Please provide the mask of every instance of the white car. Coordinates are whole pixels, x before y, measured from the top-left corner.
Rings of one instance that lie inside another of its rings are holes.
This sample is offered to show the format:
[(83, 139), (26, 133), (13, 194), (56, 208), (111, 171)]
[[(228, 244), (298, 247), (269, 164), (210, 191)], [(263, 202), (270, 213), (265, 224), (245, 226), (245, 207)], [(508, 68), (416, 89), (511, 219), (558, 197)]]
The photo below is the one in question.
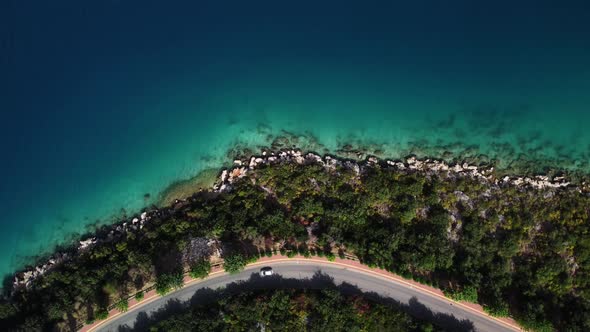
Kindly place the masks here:
[(263, 267), (260, 271), (260, 276), (263, 277), (267, 276), (271, 276), (275, 273), (274, 272), (271, 267)]

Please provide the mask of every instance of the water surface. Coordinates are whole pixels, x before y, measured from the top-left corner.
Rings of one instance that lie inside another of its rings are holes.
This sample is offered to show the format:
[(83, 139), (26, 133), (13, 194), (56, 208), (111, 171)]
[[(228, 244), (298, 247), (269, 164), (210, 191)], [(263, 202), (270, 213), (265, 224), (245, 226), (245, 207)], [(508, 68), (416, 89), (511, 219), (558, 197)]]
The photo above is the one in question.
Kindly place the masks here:
[(0, 273), (5, 274), (28, 263), (32, 257), (89, 229), (89, 225), (110, 222), (124, 210), (129, 214), (156, 200), (159, 192), (178, 179), (190, 178), (202, 170), (228, 162), (227, 151), (238, 144), (254, 147), (269, 144), (269, 138), (285, 131), (314, 138), (328, 151), (334, 151), (349, 143), (368, 145), (384, 155), (399, 157), (411, 152), (436, 156), (485, 155), (507, 168), (516, 161), (531, 160), (542, 166), (588, 171), (590, 156), (589, 106), (590, 96), (590, 10), (584, 2), (561, 3), (533, 1), (476, 3), (472, 1), (414, 1), (409, 4), (330, 1), (326, 2), (209, 2), (103, 1), (84, 5), (77, 1), (9, 1), (1, 11), (1, 105), (0, 143), (2, 150), (0, 198), (3, 216), (0, 221)]

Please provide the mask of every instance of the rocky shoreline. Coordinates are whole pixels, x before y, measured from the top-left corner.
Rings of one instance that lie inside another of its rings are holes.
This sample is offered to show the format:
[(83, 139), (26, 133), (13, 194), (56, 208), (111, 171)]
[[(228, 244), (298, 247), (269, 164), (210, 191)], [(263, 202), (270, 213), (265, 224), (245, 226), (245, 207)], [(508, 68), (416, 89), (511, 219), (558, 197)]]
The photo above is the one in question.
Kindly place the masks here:
[[(298, 149), (285, 149), (277, 150), (263, 149), (261, 154), (234, 160), (233, 167), (222, 169), (216, 182), (210, 190), (199, 190), (199, 192), (205, 191), (215, 194), (231, 190), (233, 183), (258, 167), (264, 167), (282, 163), (294, 163), (302, 165), (317, 164), (332, 172), (338, 167), (344, 167), (352, 170), (359, 176), (369, 167), (379, 167), (405, 173), (420, 172), (429, 175), (438, 175), (444, 178), (470, 177), (492, 186), (499, 187), (513, 186), (523, 190), (572, 190), (584, 195), (590, 195), (590, 184), (584, 181), (577, 185), (573, 184), (567, 180), (565, 176), (557, 176), (539, 175), (531, 177), (525, 176), (498, 176), (493, 165), (474, 165), (466, 162), (456, 163), (449, 163), (436, 159), (419, 159), (414, 156), (410, 156), (402, 160), (380, 159), (374, 156), (368, 156), (360, 161), (333, 156), (327, 154), (323, 156), (312, 152), (304, 152)], [(182, 200), (177, 199), (169, 206), (162, 208), (155, 207), (147, 209), (122, 222), (102, 227), (95, 232), (94, 236), (82, 240), (76, 245), (65, 250), (56, 252), (48, 258), (44, 259), (34, 267), (25, 269), (13, 275), (12, 290), (30, 286), (34, 280), (54, 268), (80, 254), (98, 243), (112, 242), (130, 232), (135, 233), (141, 232), (145, 224), (149, 222), (153, 217), (165, 217), (188, 201), (190, 197)]]

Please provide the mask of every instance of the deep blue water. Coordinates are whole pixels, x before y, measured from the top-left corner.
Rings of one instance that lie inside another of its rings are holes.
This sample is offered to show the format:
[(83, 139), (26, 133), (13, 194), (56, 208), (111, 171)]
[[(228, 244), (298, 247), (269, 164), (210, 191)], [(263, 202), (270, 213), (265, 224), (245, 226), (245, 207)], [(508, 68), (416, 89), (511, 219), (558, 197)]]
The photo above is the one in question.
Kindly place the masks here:
[[(389, 1), (385, 2), (307, 1), (288, 2), (268, 1), (119, 1), (74, 1), (4, 1), (0, 6), (0, 108), (3, 117), (0, 126), (0, 199), (2, 210), (0, 241), (0, 274), (8, 273), (30, 261), (30, 257), (64, 241), (96, 221), (107, 222), (123, 208), (133, 212), (154, 201), (157, 193), (175, 180), (193, 176), (200, 170), (227, 162), (225, 152), (239, 141), (252, 146), (267, 143), (267, 136), (285, 131), (315, 135), (330, 151), (347, 142), (375, 143), (393, 157), (416, 150), (435, 155), (443, 150), (464, 153), (466, 149), (498, 158), (505, 166), (522, 157), (542, 161), (551, 167), (590, 170), (590, 132), (586, 129), (590, 119), (590, 6), (583, 1), (492, 1)], [(153, 199), (145, 201), (143, 194), (151, 192)]]

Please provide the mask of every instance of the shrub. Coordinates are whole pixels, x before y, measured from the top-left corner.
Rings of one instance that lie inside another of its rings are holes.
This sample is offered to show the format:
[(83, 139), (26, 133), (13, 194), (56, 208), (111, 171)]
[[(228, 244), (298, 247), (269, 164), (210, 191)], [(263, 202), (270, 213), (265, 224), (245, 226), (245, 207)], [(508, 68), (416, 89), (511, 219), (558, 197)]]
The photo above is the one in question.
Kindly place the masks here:
[(156, 292), (162, 296), (170, 292), (171, 290), (181, 288), (183, 285), (183, 276), (181, 272), (178, 272), (170, 274), (163, 274), (157, 277), (156, 282)]
[(473, 303), (477, 303), (478, 297), (476, 288), (472, 286), (468, 286), (458, 291), (449, 291), (444, 294), (456, 301), (465, 301)]
[(292, 251), (287, 252), (287, 257), (290, 258), (294, 258), (296, 256), (296, 252), (292, 250)]
[(143, 300), (144, 296), (144, 292), (142, 291), (139, 292), (135, 294), (135, 298), (138, 302), (139, 301)]
[(97, 312), (96, 310), (95, 316), (96, 320), (103, 320), (107, 318), (108, 316), (108, 312), (106, 308), (100, 308)]
[(124, 312), (128, 311), (129, 304), (127, 299), (124, 299), (115, 304), (115, 308), (117, 308), (120, 312)]
[(209, 260), (202, 259), (192, 265), (189, 273), (189, 277), (197, 279), (198, 278), (202, 279), (204, 278), (210, 273), (211, 269), (211, 265)]
[(328, 260), (329, 261), (334, 262), (336, 257), (335, 256), (334, 254), (330, 252), (331, 253), (327, 253), (326, 256)]
[(267, 257), (272, 257), (273, 253), (271, 250), (267, 250), (265, 254), (266, 254)]
[(486, 312), (490, 315), (496, 317), (508, 317), (509, 315), (509, 309), (507, 304), (505, 303), (497, 303), (499, 304), (488, 305), (484, 305), (483, 308), (485, 312)]
[(7, 303), (0, 303), (0, 320), (4, 319), (16, 314), (16, 309), (14, 306), (14, 305)]
[(245, 257), (240, 254), (234, 254), (225, 258), (224, 263), (224, 269), (231, 274), (233, 274), (241, 272), (244, 268), (246, 264), (247, 263)]
[(307, 245), (303, 244), (301, 245), (297, 248), (297, 249), (299, 253), (299, 254), (304, 255), (305, 255), (306, 252), (309, 253), (309, 247), (308, 249)]
[(282, 256), (285, 256), (287, 254), (286, 249), (282, 248), (281, 247), (280, 251), (279, 251)]

